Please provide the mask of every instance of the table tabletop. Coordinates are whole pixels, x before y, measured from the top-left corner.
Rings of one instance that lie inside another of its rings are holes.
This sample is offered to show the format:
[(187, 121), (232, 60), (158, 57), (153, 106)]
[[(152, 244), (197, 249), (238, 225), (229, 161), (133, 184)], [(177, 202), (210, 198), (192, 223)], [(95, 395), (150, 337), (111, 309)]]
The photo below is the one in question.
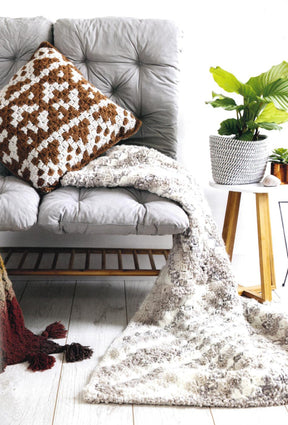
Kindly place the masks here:
[(274, 187), (266, 187), (261, 183), (244, 184), (238, 185), (228, 185), (218, 184), (213, 181), (209, 181), (209, 185), (214, 188), (221, 190), (232, 191), (232, 192), (261, 193), (275, 193), (278, 191), (287, 192), (287, 196), (288, 194), (288, 185), (281, 185)]

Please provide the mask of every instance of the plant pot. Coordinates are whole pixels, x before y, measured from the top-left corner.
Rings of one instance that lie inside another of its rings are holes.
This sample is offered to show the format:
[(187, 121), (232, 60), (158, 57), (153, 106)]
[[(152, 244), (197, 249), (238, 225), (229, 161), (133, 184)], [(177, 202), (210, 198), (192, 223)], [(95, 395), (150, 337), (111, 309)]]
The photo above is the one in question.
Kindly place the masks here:
[(269, 146), (267, 136), (263, 136), (261, 140), (255, 141), (243, 141), (231, 138), (232, 137), (214, 136), (210, 136), (210, 152), (212, 171), (212, 175), (215, 182), (219, 184), (233, 185), (240, 184), (247, 184), (260, 182), (264, 176), (269, 154)]
[(274, 163), (272, 161), (271, 166), (271, 174), (275, 176), (281, 180), (281, 184), (288, 184), (288, 164)]

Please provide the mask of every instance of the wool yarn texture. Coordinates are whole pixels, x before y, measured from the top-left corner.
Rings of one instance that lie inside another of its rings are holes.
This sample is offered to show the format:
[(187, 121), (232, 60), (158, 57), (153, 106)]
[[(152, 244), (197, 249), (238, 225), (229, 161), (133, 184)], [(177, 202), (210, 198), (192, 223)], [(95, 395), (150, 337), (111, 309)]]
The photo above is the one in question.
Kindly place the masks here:
[(91, 187), (105, 187), (128, 186), (151, 192), (179, 203), (187, 213), (190, 225), (186, 231), (173, 237), (173, 247), (165, 265), (156, 281), (155, 285), (123, 333), (117, 337), (97, 366), (84, 392), (85, 400), (92, 403), (128, 403), (228, 407), (266, 406), (288, 404), (288, 317), (273, 304), (262, 305), (256, 302), (239, 296), (237, 292), (237, 284), (222, 240), (219, 234), (207, 203), (192, 176), (184, 170), (180, 164), (155, 150), (143, 147), (125, 145), (112, 147), (104, 157), (98, 158), (79, 171), (66, 173), (61, 184)]

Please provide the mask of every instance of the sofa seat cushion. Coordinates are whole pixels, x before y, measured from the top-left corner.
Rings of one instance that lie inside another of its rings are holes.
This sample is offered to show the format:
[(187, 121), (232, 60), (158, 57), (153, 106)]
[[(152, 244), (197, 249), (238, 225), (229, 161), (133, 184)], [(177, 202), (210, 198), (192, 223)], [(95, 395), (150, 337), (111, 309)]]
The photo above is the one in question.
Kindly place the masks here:
[(186, 214), (178, 204), (145, 191), (141, 191), (131, 188), (78, 188), (69, 186), (57, 189), (43, 197), (39, 211), (38, 224), (55, 233), (85, 233), (104, 234), (108, 233), (122, 235), (134, 234), (153, 235), (175, 234), (184, 231), (188, 226), (188, 219)]
[(13, 176), (3, 177), (5, 176), (0, 176), (0, 231), (7, 231), (26, 230), (33, 226), (37, 222), (38, 208), (40, 198), (36, 191), (25, 182)]

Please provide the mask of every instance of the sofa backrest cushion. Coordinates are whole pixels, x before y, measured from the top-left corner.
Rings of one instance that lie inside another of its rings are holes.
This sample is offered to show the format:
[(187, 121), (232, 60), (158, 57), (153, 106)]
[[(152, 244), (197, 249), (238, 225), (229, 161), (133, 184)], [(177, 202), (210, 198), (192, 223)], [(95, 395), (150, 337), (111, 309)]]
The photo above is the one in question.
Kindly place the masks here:
[[(144, 123), (136, 135), (124, 142), (152, 147), (172, 157), (176, 157), (177, 139), (178, 91), (178, 28), (172, 21), (147, 19), (141, 20), (130, 18), (116, 18), (112, 17), (81, 20), (60, 19), (54, 25), (54, 45), (75, 64), (88, 80), (119, 105), (129, 110)], [(30, 58), (42, 41), (48, 41), (53, 43), (53, 24), (48, 20), (42, 17), (33, 18), (0, 18), (0, 89), (4, 87), (14, 75)]]
[(127, 144), (138, 144), (156, 148), (163, 153), (173, 157), (176, 157), (177, 131), (177, 118), (178, 110), (177, 105), (178, 61), (178, 28), (172, 21), (112, 17), (81, 20), (61, 19), (54, 24), (54, 44), (67, 58), (71, 60), (90, 82), (119, 105), (129, 110), (143, 122), (142, 126), (136, 135), (123, 142)]
[(19, 69), (28, 61), (39, 46), (41, 42), (46, 41), (53, 42), (52, 31), (53, 25), (50, 21), (43, 17), (25, 18), (6, 18), (0, 17), (0, 89), (2, 89), (10, 80)]
[[(46, 41), (53, 42), (53, 23), (43, 17), (23, 18), (10, 18), (0, 17), (0, 90), (4, 87), (21, 67), (28, 61), (39, 46), (41, 42)], [(0, 175), (4, 176), (11, 174), (1, 163), (0, 166)]]

